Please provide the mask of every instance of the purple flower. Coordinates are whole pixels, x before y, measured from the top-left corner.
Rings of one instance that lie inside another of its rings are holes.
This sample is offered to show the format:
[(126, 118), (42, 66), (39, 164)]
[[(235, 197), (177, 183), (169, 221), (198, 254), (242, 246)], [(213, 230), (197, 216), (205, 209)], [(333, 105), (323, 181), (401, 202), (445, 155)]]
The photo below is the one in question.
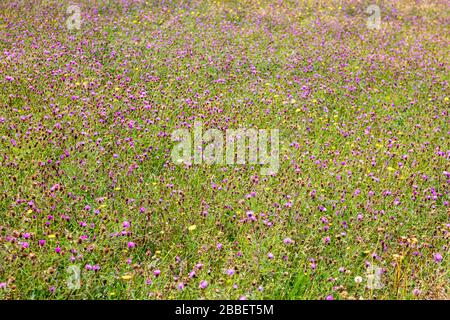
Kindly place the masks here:
[(273, 254), (269, 252), (268, 255), (268, 256), (269, 259), (273, 259), (274, 257), (274, 255)]
[(234, 269), (228, 269), (226, 273), (228, 273), (226, 274), (230, 276), (234, 275), (235, 272)]
[(197, 265), (196, 263), (196, 267), (199, 271), (200, 270), (203, 268), (203, 264), (202, 263), (198, 263)]
[(326, 300), (334, 300), (334, 299), (333, 295), (328, 295), (326, 298)]
[(61, 248), (60, 247), (56, 247), (55, 250), (55, 252), (59, 254), (61, 252)]
[(136, 246), (135, 243), (130, 241), (129, 243), (128, 241), (128, 248), (134, 248)]
[(292, 244), (294, 241), (293, 240), (289, 238), (286, 238), (283, 240), (284, 244)]
[(433, 255), (434, 260), (436, 263), (440, 263), (443, 259), (442, 255), (439, 253), (437, 253)]
[(154, 275), (154, 276), (158, 277), (161, 273), (161, 272), (158, 268), (156, 271), (155, 269), (153, 273)]
[(199, 287), (202, 289), (204, 289), (208, 286), (208, 282), (204, 280), (203, 279), (200, 283)]

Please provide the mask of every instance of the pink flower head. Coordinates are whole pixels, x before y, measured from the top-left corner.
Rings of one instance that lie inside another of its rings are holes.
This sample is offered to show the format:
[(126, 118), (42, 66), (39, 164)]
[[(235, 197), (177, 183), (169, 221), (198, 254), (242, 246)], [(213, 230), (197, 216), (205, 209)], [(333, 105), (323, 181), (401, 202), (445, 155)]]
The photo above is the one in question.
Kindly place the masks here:
[(440, 263), (443, 259), (442, 255), (439, 253), (437, 253), (433, 255), (433, 257), (436, 263)]
[(200, 283), (199, 287), (202, 289), (204, 289), (208, 286), (208, 282), (204, 280), (203, 279)]
[(226, 274), (230, 276), (234, 275), (235, 272), (234, 269), (228, 269), (226, 273), (228, 273)]
[(203, 268), (203, 264), (202, 263), (198, 263), (197, 265), (196, 263), (196, 267), (199, 271), (200, 270)]

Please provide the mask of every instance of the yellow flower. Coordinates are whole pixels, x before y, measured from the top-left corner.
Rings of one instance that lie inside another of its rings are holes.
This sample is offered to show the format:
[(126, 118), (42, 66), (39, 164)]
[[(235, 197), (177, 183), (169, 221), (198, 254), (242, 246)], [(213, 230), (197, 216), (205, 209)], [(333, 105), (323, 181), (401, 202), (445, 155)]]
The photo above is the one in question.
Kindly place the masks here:
[(125, 275), (121, 276), (122, 279), (127, 281), (128, 280), (132, 279), (132, 276), (130, 275)]
[(190, 231), (194, 231), (197, 227), (196, 225), (192, 225), (188, 227), (189, 232)]
[(51, 239), (56, 238), (56, 235), (55, 234), (51, 234), (47, 236), (49, 237), (47, 238)]
[(395, 171), (395, 169), (391, 167), (386, 168), (389, 170), (387, 171)]

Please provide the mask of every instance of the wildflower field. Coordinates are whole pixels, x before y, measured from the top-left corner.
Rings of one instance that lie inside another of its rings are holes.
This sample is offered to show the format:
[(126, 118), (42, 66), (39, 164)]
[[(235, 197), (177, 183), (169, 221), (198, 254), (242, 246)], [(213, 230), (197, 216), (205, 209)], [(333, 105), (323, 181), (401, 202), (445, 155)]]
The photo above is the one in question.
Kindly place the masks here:
[[(450, 180), (449, 53), (450, 6), (447, 0), (340, 1), (284, 0), (203, 1), (199, 0), (128, 0), (104, 1), (1, 0), (0, 13), (0, 299), (449, 299)], [(194, 142), (196, 123), (216, 132), (242, 128), (277, 132), (275, 167), (264, 173), (261, 163), (190, 162), (174, 161), (175, 131), (183, 130), (193, 136), (192, 158), (207, 145)]]

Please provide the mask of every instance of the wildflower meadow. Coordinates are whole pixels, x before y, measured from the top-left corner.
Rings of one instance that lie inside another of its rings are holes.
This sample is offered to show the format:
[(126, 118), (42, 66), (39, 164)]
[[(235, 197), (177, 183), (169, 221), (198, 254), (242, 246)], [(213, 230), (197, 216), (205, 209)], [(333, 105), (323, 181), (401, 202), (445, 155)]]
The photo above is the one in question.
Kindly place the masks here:
[(0, 0), (0, 300), (132, 299), (281, 300), (449, 299), (450, 177), (450, 103), (449, 76), (450, 6), (447, 0), (271, 0), (70, 0)]

